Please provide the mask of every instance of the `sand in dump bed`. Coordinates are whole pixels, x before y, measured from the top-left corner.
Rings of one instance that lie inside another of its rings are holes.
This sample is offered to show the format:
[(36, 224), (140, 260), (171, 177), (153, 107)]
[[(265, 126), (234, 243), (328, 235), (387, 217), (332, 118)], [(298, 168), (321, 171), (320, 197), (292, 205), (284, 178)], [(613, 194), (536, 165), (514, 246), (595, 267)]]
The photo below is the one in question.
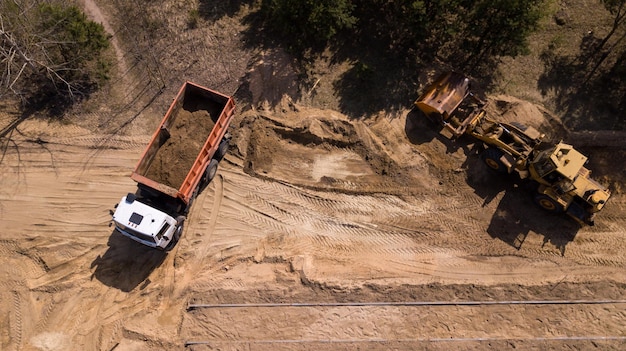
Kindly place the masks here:
[(187, 98), (183, 107), (179, 111), (173, 124), (169, 129), (171, 136), (160, 148), (145, 175), (148, 178), (176, 189), (180, 188), (200, 151), (207, 139), (219, 115), (219, 104), (213, 102)]

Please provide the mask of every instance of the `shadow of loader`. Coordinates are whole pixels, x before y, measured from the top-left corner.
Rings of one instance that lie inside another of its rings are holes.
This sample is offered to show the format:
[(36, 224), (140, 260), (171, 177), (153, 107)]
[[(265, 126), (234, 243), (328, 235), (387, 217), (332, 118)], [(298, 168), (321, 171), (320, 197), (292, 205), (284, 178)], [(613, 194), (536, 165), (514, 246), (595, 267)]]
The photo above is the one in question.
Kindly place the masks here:
[(533, 232), (543, 236), (544, 240), (543, 245), (550, 243), (556, 247), (564, 256), (566, 245), (574, 239), (580, 227), (577, 222), (565, 215), (549, 213), (537, 206), (532, 200), (533, 192), (525, 186), (523, 181), (512, 175), (508, 176), (495, 173), (484, 164), (479, 155), (482, 150), (481, 144), (473, 140), (469, 140), (463, 136), (455, 140), (450, 140), (439, 132), (442, 126), (430, 121), (419, 109), (414, 108), (406, 116), (405, 132), (411, 144), (420, 145), (437, 140), (447, 147), (447, 153), (454, 153), (461, 147), (464, 151), (466, 159), (461, 168), (466, 170), (467, 183), (483, 201), (482, 207), (487, 207), (500, 193), (505, 192), (493, 215), (487, 231), (490, 236), (501, 240), (518, 250), (520, 250), (529, 233)]
[(532, 197), (535, 192), (514, 176), (497, 174), (487, 167), (480, 158), (475, 150), (471, 150), (464, 166), (467, 170), (467, 182), (474, 190), (477, 195), (484, 199), (483, 207), (487, 206), (498, 194), (503, 193), (487, 229), (488, 234), (493, 238), (498, 238), (516, 249), (520, 250), (528, 235), (533, 232), (544, 237), (543, 245), (552, 244), (564, 255), (566, 246), (569, 242), (573, 241), (580, 227), (579, 223), (561, 213), (549, 213), (535, 204)]

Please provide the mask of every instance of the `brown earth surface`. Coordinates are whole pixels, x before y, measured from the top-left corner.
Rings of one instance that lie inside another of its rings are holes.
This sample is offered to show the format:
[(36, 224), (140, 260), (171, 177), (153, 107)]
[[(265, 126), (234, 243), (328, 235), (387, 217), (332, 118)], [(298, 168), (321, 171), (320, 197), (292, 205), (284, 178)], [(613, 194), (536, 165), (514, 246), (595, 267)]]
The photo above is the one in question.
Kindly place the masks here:
[[(297, 99), (296, 71), (281, 51), (238, 51), (236, 57), (225, 57), (224, 45), (233, 42), (241, 22), (227, 16), (196, 31), (175, 31), (177, 37), (162, 37), (163, 43), (195, 46), (195, 51), (173, 50), (201, 59), (167, 80), (165, 93), (152, 95), (127, 84), (140, 81), (135, 70), (113, 84), (112, 93), (124, 85), (135, 95), (110, 104), (108, 95), (78, 107), (60, 122), (34, 117), (22, 121), (13, 105), (0, 105), (0, 120), (3, 132), (0, 177), (0, 302), (0, 349), (5, 350), (432, 350), (532, 349), (537, 350), (621, 350), (626, 348), (626, 198), (623, 192), (626, 151), (613, 132), (584, 137), (564, 127), (559, 117), (537, 104), (504, 94), (490, 96), (490, 113), (503, 120), (523, 122), (545, 132), (551, 139), (581, 140), (595, 178), (611, 187), (613, 196), (592, 227), (579, 227), (571, 219), (546, 213), (534, 206), (528, 194), (510, 181), (490, 174), (477, 156), (477, 145), (471, 140), (449, 141), (409, 107), (393, 114), (379, 113), (360, 119), (351, 118), (317, 100), (331, 96), (325, 79)], [(201, 193), (191, 209), (182, 239), (167, 254), (140, 246), (111, 229), (109, 212), (122, 196), (136, 188), (129, 175), (185, 76), (197, 77), (203, 85), (250, 98), (248, 103), (240, 102), (231, 126), (232, 144), (213, 182)], [(170, 2), (160, 6), (171, 28), (184, 25), (174, 14), (186, 12)], [(97, 11), (103, 20), (112, 3), (86, 1), (90, 15)], [(231, 79), (221, 83), (223, 68)], [(217, 71), (203, 72), (213, 62)], [(120, 25), (110, 18), (110, 29)]]

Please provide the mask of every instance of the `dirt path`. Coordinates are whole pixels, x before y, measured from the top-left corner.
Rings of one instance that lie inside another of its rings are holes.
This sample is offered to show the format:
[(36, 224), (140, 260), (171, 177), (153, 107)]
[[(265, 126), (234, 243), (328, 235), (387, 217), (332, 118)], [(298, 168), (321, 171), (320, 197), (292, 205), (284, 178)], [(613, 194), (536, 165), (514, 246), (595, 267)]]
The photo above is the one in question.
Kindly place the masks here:
[(121, 47), (119, 43), (118, 38), (115, 34), (115, 31), (109, 23), (105, 16), (97, 5), (94, 0), (82, 0), (86, 14), (89, 16), (92, 21), (102, 24), (106, 32), (110, 34), (111, 36), (109, 40), (114, 50), (117, 61), (119, 68), (120, 76), (125, 77), (128, 71), (128, 67), (126, 61), (124, 57), (124, 52)]
[[(207, 350), (231, 346), (238, 348), (285, 350), (308, 350), (319, 349), (350, 350), (361, 347), (371, 350), (399, 349), (403, 350), (427, 348), (436, 350), (463, 349), (500, 349), (519, 348), (526, 349), (539, 348), (552, 349), (565, 346), (608, 349), (613, 344), (623, 343), (626, 338), (620, 333), (619, 316), (625, 305), (584, 306), (578, 305), (546, 305), (528, 306), (510, 305), (466, 306), (388, 306), (383, 303), (379, 305), (354, 306), (272, 307), (211, 308), (191, 311), (185, 321), (184, 330), (207, 330), (203, 336), (191, 335), (187, 343), (190, 350)], [(593, 324), (581, 330), (580, 326), (588, 322), (588, 312), (606, 323)], [(575, 340), (574, 334), (587, 340)], [(558, 323), (558, 328), (549, 327)]]

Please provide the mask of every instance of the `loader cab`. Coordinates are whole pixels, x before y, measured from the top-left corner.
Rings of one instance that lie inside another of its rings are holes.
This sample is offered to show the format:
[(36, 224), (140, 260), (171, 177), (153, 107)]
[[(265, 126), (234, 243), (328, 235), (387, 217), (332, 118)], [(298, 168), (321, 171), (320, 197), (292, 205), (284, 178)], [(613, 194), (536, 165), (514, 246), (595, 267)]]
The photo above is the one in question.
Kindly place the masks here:
[(553, 147), (539, 152), (534, 159), (530, 169), (534, 179), (546, 186), (551, 187), (559, 194), (571, 193), (577, 189), (577, 179), (588, 158), (577, 151), (570, 145), (560, 143)]

